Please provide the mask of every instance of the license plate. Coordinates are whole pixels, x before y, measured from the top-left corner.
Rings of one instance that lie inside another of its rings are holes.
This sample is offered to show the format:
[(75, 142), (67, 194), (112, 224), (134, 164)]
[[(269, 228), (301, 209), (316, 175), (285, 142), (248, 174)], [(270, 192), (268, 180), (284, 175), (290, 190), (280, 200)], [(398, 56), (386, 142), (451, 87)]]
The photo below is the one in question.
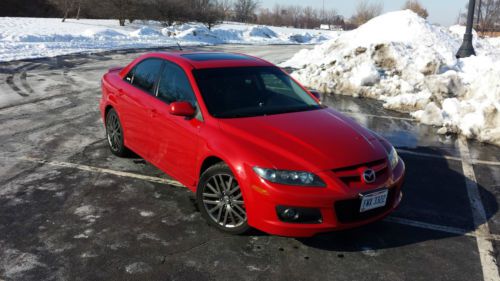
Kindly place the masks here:
[(386, 205), (386, 202), (388, 194), (388, 189), (384, 189), (376, 192), (365, 194), (362, 195), (361, 205), (360, 208), (360, 212), (364, 212), (370, 210), (381, 207)]

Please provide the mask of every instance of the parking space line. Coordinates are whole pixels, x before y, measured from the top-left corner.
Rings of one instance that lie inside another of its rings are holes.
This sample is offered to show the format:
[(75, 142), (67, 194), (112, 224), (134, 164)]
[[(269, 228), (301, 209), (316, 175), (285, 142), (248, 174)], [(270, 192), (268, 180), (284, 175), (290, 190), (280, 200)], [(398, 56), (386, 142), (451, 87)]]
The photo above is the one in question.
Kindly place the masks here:
[(21, 160), (53, 166), (78, 169), (80, 170), (99, 173), (110, 174), (125, 177), (134, 178), (156, 183), (161, 183), (181, 187), (185, 186), (179, 182), (174, 180), (157, 177), (148, 176), (134, 173), (118, 171), (104, 168), (100, 168), (91, 166), (58, 161), (50, 161), (37, 158), (27, 157), (20, 157), (19, 160)]
[(433, 224), (402, 218), (396, 217), (388, 217), (384, 219), (384, 221), (405, 225), (406, 225), (424, 229), (432, 230), (449, 233), (453, 234), (470, 236), (474, 237), (475, 235), (470, 231), (463, 229), (452, 227)]
[[(398, 147), (397, 151), (400, 153), (418, 156), (431, 158), (444, 159), (456, 161), (463, 161), (462, 158), (450, 156), (442, 155), (427, 153), (416, 152), (404, 149), (399, 149)], [(470, 159), (473, 164), (478, 164), (494, 166), (500, 166), (500, 162), (489, 161), (473, 159)]]
[(459, 137), (458, 144), (462, 159), (462, 164), (466, 185), (467, 192), (471, 207), (475, 229), (475, 234), (479, 252), (482, 267), (483, 275), (485, 281), (496, 281), (500, 280), (498, 269), (495, 258), (493, 255), (494, 251), (492, 243), (486, 237), (490, 236), (490, 232), (485, 210), (481, 200), (478, 187), (477, 182), (473, 168), (466, 137)]
[[(144, 175), (135, 173), (118, 171), (110, 169), (66, 162), (58, 161), (50, 161), (38, 158), (28, 157), (19, 157), (18, 160), (27, 161), (51, 166), (76, 169), (91, 172), (109, 174), (143, 180), (156, 183), (160, 183), (180, 187), (185, 187), (179, 182), (174, 180)], [(477, 233), (464, 229), (447, 226), (438, 225), (429, 223), (391, 216), (384, 219), (387, 222), (410, 226), (419, 228), (448, 233), (473, 237), (481, 234), (483, 239), (500, 241), (500, 235), (485, 233)]]
[(458, 157), (457, 157), (442, 155), (428, 153), (416, 152), (404, 149), (400, 149), (398, 148), (397, 150), (399, 154), (400, 153), (418, 156), (430, 158), (444, 159), (456, 161), (462, 161), (462, 159)]
[[(464, 229), (453, 227), (434, 224), (418, 221), (397, 217), (391, 216), (384, 219), (384, 221), (388, 222), (420, 228), (430, 230), (443, 232), (462, 236), (477, 237), (475, 232)], [(500, 235), (492, 234), (487, 235), (481, 237), (485, 238), (483, 239), (500, 241)]]

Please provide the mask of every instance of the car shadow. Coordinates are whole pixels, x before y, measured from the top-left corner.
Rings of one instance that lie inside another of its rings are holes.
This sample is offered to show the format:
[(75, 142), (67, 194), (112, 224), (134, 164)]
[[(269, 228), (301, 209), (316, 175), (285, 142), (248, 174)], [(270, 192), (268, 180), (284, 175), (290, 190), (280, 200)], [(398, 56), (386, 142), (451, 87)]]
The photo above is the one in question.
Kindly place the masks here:
[[(403, 187), (403, 199), (398, 209), (392, 214), (389, 219), (353, 229), (320, 234), (310, 238), (298, 238), (297, 240), (306, 246), (324, 250), (333, 251), (355, 252), (362, 251), (393, 248), (430, 241), (462, 236), (475, 230), (471, 207), (466, 188), (466, 180), (462, 172), (462, 165), (460, 161), (444, 159), (443, 155), (437, 150), (426, 148), (419, 148), (414, 151), (441, 156), (443, 158), (430, 158), (408, 153), (400, 153), (406, 164), (407, 171), (405, 183)], [(477, 184), (483, 204), (489, 206), (486, 219), (489, 220), (498, 210), (498, 204), (495, 196), (479, 184)], [(418, 222), (430, 225), (436, 225), (451, 228), (450, 231), (439, 231), (426, 226), (418, 227), (409, 225), (407, 221)], [(456, 233), (456, 230), (463, 230), (464, 234)]]

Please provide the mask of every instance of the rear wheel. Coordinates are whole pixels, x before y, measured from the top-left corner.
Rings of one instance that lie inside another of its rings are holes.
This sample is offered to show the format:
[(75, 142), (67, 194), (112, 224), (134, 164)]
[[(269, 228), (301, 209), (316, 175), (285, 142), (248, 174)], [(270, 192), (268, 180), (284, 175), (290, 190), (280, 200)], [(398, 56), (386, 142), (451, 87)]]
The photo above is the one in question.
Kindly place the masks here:
[(198, 206), (202, 214), (209, 223), (220, 230), (233, 234), (241, 234), (245, 232), (250, 228), (247, 223), (247, 218), (244, 200), (239, 184), (231, 171), (227, 165), (223, 163), (219, 163), (207, 169), (202, 175), (199, 182), (197, 190), (197, 200)]
[(108, 142), (109, 147), (112, 153), (118, 156), (123, 157), (128, 156), (131, 152), (125, 147), (124, 143), (123, 130), (118, 115), (114, 109), (110, 109), (106, 116), (106, 134)]

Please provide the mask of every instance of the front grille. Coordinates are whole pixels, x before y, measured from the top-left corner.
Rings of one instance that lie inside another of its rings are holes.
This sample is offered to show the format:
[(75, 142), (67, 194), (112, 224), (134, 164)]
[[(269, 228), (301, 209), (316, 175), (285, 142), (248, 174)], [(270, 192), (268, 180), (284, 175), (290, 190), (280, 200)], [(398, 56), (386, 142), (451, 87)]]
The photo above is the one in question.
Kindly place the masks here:
[(376, 180), (372, 185), (379, 185), (387, 180), (389, 175), (387, 162), (384, 158), (376, 161), (345, 167), (334, 169), (332, 170), (337, 177), (347, 186), (353, 188), (358, 188), (362, 187), (366, 184), (361, 181), (361, 176), (364, 170), (369, 168), (374, 170), (376, 174)]
[(397, 192), (396, 188), (389, 189), (386, 205), (375, 209), (360, 213), (361, 198), (343, 200), (335, 202), (334, 206), (337, 218), (338, 221), (342, 223), (351, 223), (366, 220), (381, 214), (389, 210), (393, 205), (396, 199)]

